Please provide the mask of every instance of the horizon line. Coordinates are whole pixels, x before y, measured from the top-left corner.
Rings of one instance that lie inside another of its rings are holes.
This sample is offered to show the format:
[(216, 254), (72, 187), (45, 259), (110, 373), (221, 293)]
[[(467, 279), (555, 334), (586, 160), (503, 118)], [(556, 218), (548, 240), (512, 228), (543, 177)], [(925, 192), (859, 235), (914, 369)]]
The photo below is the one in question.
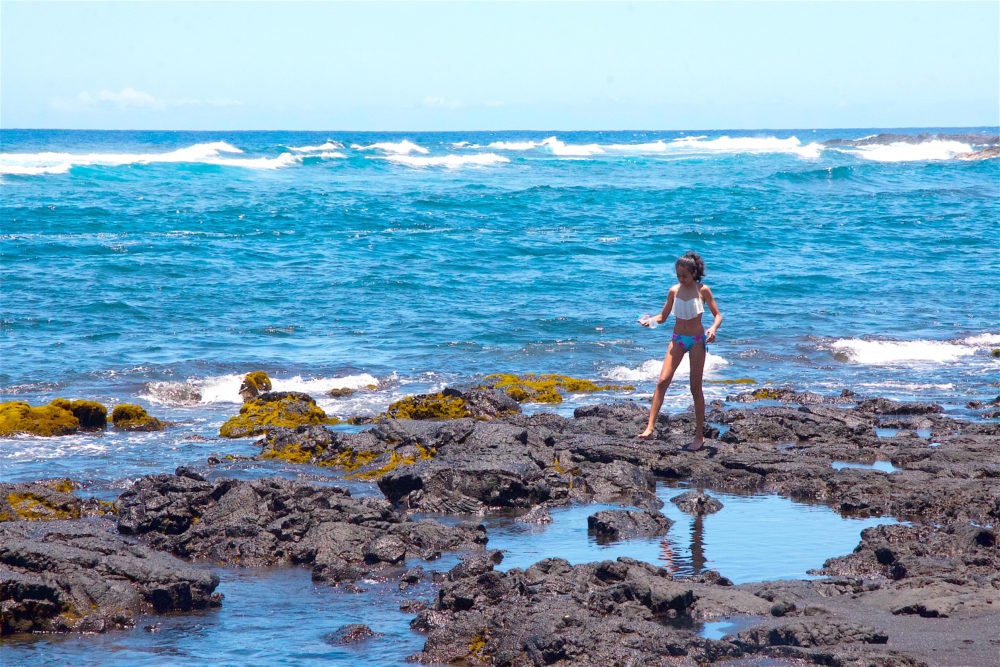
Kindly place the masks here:
[(799, 127), (713, 128), (659, 129), (643, 128), (605, 129), (560, 129), (556, 128), (534, 129), (519, 128), (515, 129), (459, 129), (455, 130), (385, 129), (290, 129), (282, 128), (260, 129), (228, 129), (136, 128), (100, 128), (16, 127), (8, 128), (0, 127), (0, 131), (52, 131), (75, 132), (316, 132), (345, 133), (446, 133), (531, 132), (675, 132), (776, 131), (803, 130), (808, 131), (831, 130), (896, 130), (959, 129), (995, 129), (1000, 133), (1000, 123), (983, 125), (858, 126)]

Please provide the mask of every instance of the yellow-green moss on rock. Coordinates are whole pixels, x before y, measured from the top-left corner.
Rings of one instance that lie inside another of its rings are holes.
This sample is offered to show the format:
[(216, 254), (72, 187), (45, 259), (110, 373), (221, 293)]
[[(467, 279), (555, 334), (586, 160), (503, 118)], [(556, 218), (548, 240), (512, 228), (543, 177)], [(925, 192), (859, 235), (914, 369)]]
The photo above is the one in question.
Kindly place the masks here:
[(328, 391), (328, 396), (335, 398), (342, 398), (350, 396), (355, 393), (354, 389), (348, 388), (333, 388)]
[(272, 390), (272, 382), (268, 375), (265, 371), (255, 371), (246, 374), (241, 384), (239, 392), (245, 403), (257, 397), (261, 394)]
[(458, 396), (446, 395), (442, 393), (435, 393), (407, 397), (391, 404), (386, 411), (386, 416), (396, 419), (431, 420), (443, 420), (456, 419), (472, 416), (467, 407), (465, 400)]
[(754, 400), (779, 400), (783, 394), (779, 389), (771, 387), (765, 387), (753, 391), (751, 395)]
[(145, 409), (138, 405), (125, 403), (114, 406), (111, 418), (116, 429), (127, 431), (155, 431), (164, 430), (166, 423), (148, 414)]
[(81, 400), (69, 400), (61, 398), (57, 398), (49, 405), (57, 405), (72, 412), (77, 418), (80, 424), (80, 429), (91, 430), (100, 430), (106, 428), (107, 424), (107, 409), (101, 404), (95, 401)]
[(0, 521), (21, 520), (55, 520), (80, 518), (79, 508), (59, 507), (49, 502), (43, 496), (30, 493), (21, 493), (15, 492), (7, 494), (4, 498), (7, 505), (12, 508), (13, 516), (7, 511), (0, 511)]
[(48, 405), (34, 407), (24, 401), (16, 401), (0, 403), (0, 436), (12, 435), (18, 433), (27, 433), (42, 436), (57, 436), (75, 433), (80, 427), (80, 421), (74, 413), (65, 406), (65, 399), (57, 399)]
[(627, 391), (635, 390), (633, 385), (599, 384), (589, 380), (554, 374), (528, 374), (520, 376), (512, 374), (495, 374), (484, 377), (485, 387), (494, 387), (503, 390), (518, 402), (562, 403), (563, 399), (560, 389), (572, 393), (589, 393), (614, 390)]
[(705, 384), (722, 385), (745, 385), (758, 384), (753, 378), (741, 377), (741, 378), (714, 380), (705, 380)]
[(327, 416), (309, 395), (299, 392), (269, 392), (244, 404), (239, 413), (224, 423), (220, 429), (220, 437), (239, 438), (263, 434), (270, 428), (284, 427), (293, 428), (304, 425), (339, 424), (341, 420)]

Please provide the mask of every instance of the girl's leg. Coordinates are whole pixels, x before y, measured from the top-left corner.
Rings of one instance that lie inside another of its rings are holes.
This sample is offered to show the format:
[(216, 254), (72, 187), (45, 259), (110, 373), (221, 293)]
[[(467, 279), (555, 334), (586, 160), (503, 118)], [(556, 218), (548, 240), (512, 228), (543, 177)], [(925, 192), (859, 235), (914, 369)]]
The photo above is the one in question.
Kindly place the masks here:
[(690, 447), (692, 451), (699, 449), (704, 445), (703, 431), (705, 418), (705, 402), (703, 392), (703, 376), (706, 353), (705, 344), (694, 344), (689, 353), (690, 371), (690, 387), (695, 408), (696, 424), (694, 438)]
[(683, 346), (671, 342), (666, 353), (660, 375), (654, 393), (647, 429), (636, 437), (643, 438), (649, 438), (653, 433), (656, 419), (662, 405), (665, 393), (671, 382), (672, 378), (684, 355), (684, 350)]

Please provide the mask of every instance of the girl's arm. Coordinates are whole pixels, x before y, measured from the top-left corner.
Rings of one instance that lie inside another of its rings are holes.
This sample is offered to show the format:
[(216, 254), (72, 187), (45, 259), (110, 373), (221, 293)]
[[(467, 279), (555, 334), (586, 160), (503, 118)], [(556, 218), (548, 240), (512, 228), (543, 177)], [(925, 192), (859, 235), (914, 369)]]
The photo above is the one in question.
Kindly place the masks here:
[(672, 309), (675, 297), (675, 289), (671, 288), (664, 306), (660, 314), (652, 318), (659, 324), (663, 324), (667, 319)]
[(703, 285), (701, 289), (701, 294), (702, 298), (714, 316), (714, 322), (706, 331), (705, 338), (706, 342), (710, 342), (714, 341), (717, 331), (723, 320), (723, 317), (714, 299), (714, 297), (709, 287)]

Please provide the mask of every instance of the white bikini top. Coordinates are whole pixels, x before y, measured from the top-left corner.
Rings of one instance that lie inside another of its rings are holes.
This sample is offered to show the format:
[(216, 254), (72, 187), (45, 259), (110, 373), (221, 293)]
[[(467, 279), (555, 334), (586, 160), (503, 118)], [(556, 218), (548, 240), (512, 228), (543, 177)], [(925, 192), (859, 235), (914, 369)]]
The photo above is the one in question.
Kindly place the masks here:
[(675, 297), (672, 312), (676, 319), (691, 319), (701, 315), (704, 311), (703, 299), (699, 296), (689, 299), (682, 299)]

